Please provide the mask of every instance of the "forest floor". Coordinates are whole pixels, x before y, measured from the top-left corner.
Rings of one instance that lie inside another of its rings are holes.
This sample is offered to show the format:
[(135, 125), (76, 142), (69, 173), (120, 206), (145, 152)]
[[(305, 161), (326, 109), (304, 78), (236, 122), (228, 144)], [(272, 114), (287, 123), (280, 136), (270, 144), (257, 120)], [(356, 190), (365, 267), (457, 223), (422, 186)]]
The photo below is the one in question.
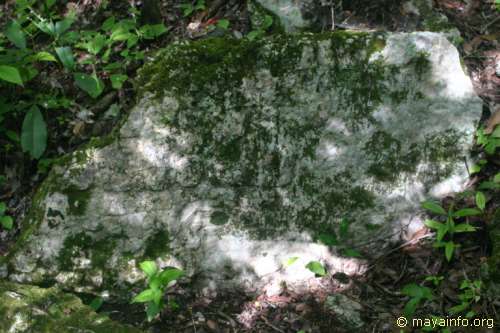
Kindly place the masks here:
[[(149, 326), (156, 332), (299, 332), (350, 332), (322, 305), (327, 295), (339, 291), (363, 306), (362, 318), (367, 325), (360, 332), (396, 332), (395, 320), (402, 314), (409, 298), (400, 292), (406, 284), (417, 283), (433, 286), (436, 300), (427, 302), (418, 310), (420, 314), (436, 314), (460, 303), (462, 293), (458, 284), (465, 278), (471, 281), (480, 280), (480, 270), (490, 251), (488, 236), (484, 230), (491, 219), (481, 221), (484, 231), (465, 235), (460, 239), (462, 246), (451, 265), (427, 238), (429, 230), (424, 229), (414, 236), (414, 241), (402, 245), (377, 258), (368, 258), (370, 270), (362, 277), (333, 276), (322, 278), (320, 287), (306, 296), (287, 291), (279, 296), (256, 295), (252, 297), (243, 294), (219, 295), (213, 299), (192, 293), (187, 286), (178, 285), (171, 294), (179, 305), (178, 310), (167, 309), (159, 321)], [(491, 126), (500, 122), (500, 16), (491, 3), (486, 1), (437, 0), (436, 5), (460, 31), (464, 41), (459, 49), (476, 91), (486, 104), (484, 121)], [(50, 160), (74, 150), (94, 136), (106, 134), (120, 121), (120, 114), (110, 119), (103, 116), (110, 105), (117, 104), (121, 110), (128, 110), (134, 103), (133, 86), (127, 83), (122, 90), (106, 92), (99, 100), (90, 100), (77, 90), (67, 91), (81, 107), (71, 111), (56, 109), (52, 120), (47, 120), (52, 133), (44, 159), (50, 167)], [(181, 5), (187, 1), (161, 0), (161, 19), (170, 29), (169, 33), (160, 39), (145, 43), (140, 47), (148, 54), (177, 40), (204, 38), (204, 34), (193, 31), (191, 23), (200, 22), (202, 27), (221, 18), (231, 21), (230, 31), (237, 37), (250, 32), (249, 17), (244, 0), (213, 1), (205, 9), (184, 17)], [(2, 174), (6, 175), (6, 181), (1, 189), (0, 200), (8, 203), (8, 214), (21, 221), (30, 205), (30, 200), (37, 186), (47, 173), (42, 164), (28, 158), (18, 150), (1, 151)], [(405, 31), (405, 16), (400, 13), (397, 0), (369, 1), (355, 0), (336, 7), (337, 14), (363, 29), (384, 27), (389, 31)], [(108, 313), (112, 318), (141, 327), (148, 327), (144, 322), (144, 310), (142, 306), (104, 304), (98, 311)], [(128, 2), (112, 2), (106, 11), (97, 10), (101, 0), (85, 0), (79, 2), (78, 9), (87, 22), (102, 22), (109, 12), (127, 14)], [(484, 295), (470, 307), (484, 317), (493, 318), (500, 326), (500, 305)], [(12, 231), (0, 231), (0, 255), (6, 254), (21, 230), (16, 226)], [(57, 80), (62, 86), (71, 86), (68, 76), (63, 70), (50, 72), (48, 80)], [(13, 8), (13, 1), (6, 1), (0, 8), (4, 14), (0, 19), (2, 27)], [(494, 172), (494, 168), (470, 179), (471, 187)], [(140, 63), (127, 66), (127, 75), (132, 78)], [(492, 216), (500, 203), (490, 205), (485, 216)], [(474, 332), (493, 332), (493, 330), (475, 328)], [(496, 160), (493, 164), (498, 169), (500, 161)], [(81, 110), (87, 110), (90, 114), (82, 115)], [(65, 121), (56, 121), (60, 115)], [(469, 204), (463, 200), (464, 207)]]

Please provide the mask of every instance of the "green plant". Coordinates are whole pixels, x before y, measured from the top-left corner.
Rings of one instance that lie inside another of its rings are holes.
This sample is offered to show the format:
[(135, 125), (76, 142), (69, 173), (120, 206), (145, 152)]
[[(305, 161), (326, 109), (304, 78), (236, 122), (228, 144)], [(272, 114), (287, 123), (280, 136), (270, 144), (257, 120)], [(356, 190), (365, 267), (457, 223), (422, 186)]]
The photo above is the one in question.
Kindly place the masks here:
[(12, 229), (13, 225), (13, 221), (12, 217), (5, 215), (5, 212), (7, 208), (6, 204), (4, 202), (0, 202), (0, 223), (2, 226), (4, 228), (8, 230)]
[(165, 290), (169, 287), (172, 282), (177, 280), (184, 275), (183, 271), (176, 268), (167, 268), (160, 271), (154, 261), (145, 261), (140, 263), (140, 267), (147, 277), (148, 283), (148, 288), (143, 291), (133, 298), (132, 303), (146, 303), (146, 312), (148, 320), (149, 321), (153, 320), (162, 310), (165, 306), (164, 300)]
[(455, 250), (455, 249), (460, 246), (453, 241), (454, 233), (473, 232), (477, 229), (468, 223), (456, 223), (455, 219), (471, 216), (479, 215), (483, 212), (474, 208), (464, 208), (457, 211), (453, 211), (453, 205), (449, 206), (448, 213), (442, 206), (435, 202), (431, 201), (426, 201), (422, 203), (422, 207), (429, 211), (434, 213), (446, 219), (446, 222), (442, 223), (431, 219), (425, 221), (426, 226), (436, 231), (436, 240), (433, 247), (444, 248), (445, 256), (448, 261), (450, 261)]
[(444, 278), (443, 276), (427, 276), (424, 281), (429, 282), (431, 282), (434, 287), (438, 287)]
[(179, 6), (183, 11), (183, 16), (186, 17), (190, 16), (193, 12), (201, 10), (203, 10), (206, 8), (205, 4), (205, 0), (197, 0), (194, 5), (191, 3), (184, 3), (179, 5)]
[(320, 262), (314, 261), (310, 261), (305, 267), (315, 274), (316, 275), (321, 276), (325, 276), (327, 273), (325, 268)]
[(410, 297), (410, 299), (407, 303), (404, 308), (404, 312), (407, 317), (412, 317), (420, 303), (427, 300), (433, 300), (434, 296), (430, 288), (421, 286), (414, 283), (412, 283), (404, 286), (401, 292), (405, 295)]
[[(357, 258), (362, 257), (362, 254), (358, 251), (349, 247), (348, 245), (348, 241), (350, 237), (350, 222), (347, 218), (343, 218), (340, 223), (338, 228), (337, 233), (332, 230), (326, 233), (322, 233), (318, 235), (318, 240), (322, 243), (328, 246), (334, 246), (338, 248), (341, 254), (347, 257), (355, 257)], [(336, 236), (338, 232), (338, 237)]]
[(262, 24), (256, 29), (249, 32), (246, 37), (250, 40), (254, 40), (265, 35), (266, 31), (273, 25), (273, 20), (272, 16), (268, 15), (266, 15), (263, 20)]
[(486, 133), (484, 128), (481, 127), (476, 133), (477, 142), (484, 150), (487, 155), (493, 155), (498, 147), (500, 147), (500, 126), (496, 126), (496, 127), (490, 134)]
[[(481, 298), (481, 294), (482, 282), (478, 280), (471, 281), (471, 280), (466, 279), (461, 283), (460, 288), (462, 292), (459, 296), (460, 304), (453, 307), (449, 310), (450, 314), (456, 314), (464, 312), (470, 308), (473, 303), (479, 302)], [(476, 315), (475, 311), (469, 310), (466, 314), (466, 318), (471, 318)]]

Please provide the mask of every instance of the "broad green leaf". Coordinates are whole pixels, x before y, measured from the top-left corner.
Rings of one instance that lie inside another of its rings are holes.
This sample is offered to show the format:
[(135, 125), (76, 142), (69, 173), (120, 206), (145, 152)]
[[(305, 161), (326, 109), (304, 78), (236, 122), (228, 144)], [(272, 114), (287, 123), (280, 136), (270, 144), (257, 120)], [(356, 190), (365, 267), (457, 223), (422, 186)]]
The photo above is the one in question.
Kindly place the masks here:
[(476, 204), (479, 209), (484, 210), (485, 208), (486, 202), (486, 198), (483, 192), (478, 191), (476, 194), (475, 198)]
[(54, 49), (64, 67), (69, 70), (73, 70), (75, 67), (75, 62), (74, 57), (72, 51), (70, 47), (59, 47)]
[(217, 27), (218, 27), (225, 30), (229, 28), (230, 23), (229, 20), (225, 19), (221, 19), (217, 21)]
[(158, 294), (158, 289), (146, 289), (132, 299), (132, 303), (142, 303), (152, 301), (155, 299), (157, 292)]
[(116, 17), (112, 16), (110, 17), (104, 21), (101, 27), (102, 30), (107, 31), (111, 30), (115, 24), (115, 18)]
[(139, 31), (143, 39), (153, 39), (160, 36), (168, 31), (168, 28), (163, 24), (157, 24), (153, 25), (145, 25), (140, 28)]
[(480, 210), (473, 208), (463, 208), (465, 209), (461, 209), (453, 213), (453, 216), (456, 217), (460, 217), (473, 216), (482, 214)]
[(104, 302), (104, 300), (100, 297), (95, 297), (89, 305), (94, 311), (98, 311), (100, 307), (101, 307)]
[(32, 157), (36, 159), (42, 156), (46, 148), (47, 140), (47, 130), (45, 122), (42, 115), (40, 111), (35, 104), (26, 114), (22, 125), (21, 142), (23, 152), (29, 152)]
[(459, 224), (455, 227), (454, 232), (458, 233), (465, 232), (472, 232), (476, 231), (476, 228), (469, 224), (464, 223), (460, 223), (462, 224)]
[(474, 174), (480, 172), (481, 170), (481, 166), (477, 164), (473, 164), (475, 165), (471, 166), (470, 170), (470, 174)]
[(22, 86), (23, 84), (20, 74), (17, 68), (10, 66), (4, 65), (0, 65), (0, 79), (11, 83), (17, 84)]
[(253, 30), (248, 33), (246, 37), (251, 41), (256, 39), (257, 38), (261, 35), (262, 35), (262, 31), (258, 30)]
[(285, 268), (289, 267), (295, 263), (299, 258), (299, 257), (294, 256), (296, 257), (291, 257), (284, 261), (283, 263), (283, 267)]
[(163, 285), (167, 285), (171, 282), (177, 280), (185, 274), (182, 270), (175, 268), (168, 268), (166, 269), (160, 273), (160, 278)]
[(3, 216), (7, 208), (6, 204), (4, 202), (0, 202), (0, 216)]
[(49, 10), (56, 2), (56, 0), (46, 0), (45, 3), (46, 6)]
[(0, 218), (0, 223), (5, 229), (10, 230), (12, 229), (13, 225), (13, 221), (12, 217), (8, 216), (4, 216)]
[(143, 261), (145, 262), (141, 262), (139, 266), (140, 266), (141, 270), (150, 278), (156, 274), (158, 270), (156, 263), (153, 261)]
[(273, 20), (272, 16), (268, 15), (266, 15), (262, 24), (262, 28), (263, 30), (267, 30), (268, 28), (272, 26), (273, 22)]
[(123, 74), (114, 74), (110, 76), (110, 78), (112, 85), (113, 88), (119, 90), (117, 89), (121, 89), (124, 83), (128, 78), (128, 76)]
[(449, 261), (450, 261), (453, 255), (453, 254), (455, 247), (455, 243), (451, 241), (445, 243), (445, 256), (448, 262)]
[(36, 61), (43, 61), (56, 62), (57, 60), (53, 55), (48, 52), (42, 51), (34, 55), (33, 59)]
[(84, 73), (74, 73), (74, 79), (78, 87), (88, 93), (92, 98), (96, 98), (101, 95), (104, 89), (104, 84), (95, 74), (91, 75), (88, 75)]
[(460, 313), (464, 311), (468, 308), (469, 308), (470, 304), (468, 302), (464, 302), (460, 304), (453, 307), (449, 309), (449, 313), (452, 314), (456, 314)]
[(55, 23), (54, 31), (57, 37), (61, 36), (63, 34), (68, 30), (75, 21), (76, 19), (76, 12), (72, 11), (68, 13), (68, 14), (64, 19)]
[(433, 299), (433, 297), (432, 290), (426, 287), (421, 286), (414, 283), (410, 283), (412, 284), (405, 285), (402, 290), (402, 294), (409, 296), (413, 298), (424, 299)]
[(9, 40), (13, 44), (17, 47), (21, 49), (26, 49), (26, 39), (23, 31), (21, 26), (17, 21), (13, 20), (8, 24), (4, 33), (5, 35)]
[(496, 182), (492, 181), (483, 181), (478, 187), (479, 190), (493, 190), (500, 189), (500, 184)]
[(404, 311), (405, 316), (410, 317), (412, 317), (416, 310), (419, 304), (421, 299), (419, 298), (411, 298), (407, 303), (405, 306), (403, 311)]
[(436, 221), (434, 220), (426, 220), (424, 223), (426, 226), (432, 229), (438, 230), (444, 226), (444, 224)]
[(149, 302), (148, 304), (147, 302), (146, 309), (147, 319), (150, 323), (161, 311), (160, 306), (159, 306), (153, 302)]
[(431, 201), (425, 201), (422, 203), (422, 207), (425, 209), (437, 214), (442, 215), (447, 215), (447, 214), (443, 207), (441, 207), (438, 203)]
[(319, 276), (324, 276), (326, 275), (326, 271), (323, 265), (320, 263), (316, 261), (310, 261), (305, 267), (311, 271), (312, 272)]
[(103, 35), (99, 33), (97, 33), (93, 38), (86, 42), (81, 44), (78, 44), (77, 47), (83, 48), (88, 52), (91, 54), (96, 55), (101, 51), (106, 44), (107, 40), (106, 36)]

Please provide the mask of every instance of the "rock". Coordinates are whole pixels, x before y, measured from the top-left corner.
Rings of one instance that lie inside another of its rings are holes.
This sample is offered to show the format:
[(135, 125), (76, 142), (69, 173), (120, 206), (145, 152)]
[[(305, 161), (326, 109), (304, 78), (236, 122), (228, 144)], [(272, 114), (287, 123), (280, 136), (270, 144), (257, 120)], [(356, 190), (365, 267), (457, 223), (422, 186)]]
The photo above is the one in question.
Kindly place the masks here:
[[(350, 249), (365, 244), (361, 252), (378, 255), (407, 228), (417, 230), (422, 227), (420, 202), (427, 197), (440, 198), (464, 187), (468, 177), (463, 157), (467, 156), (482, 106), (460, 64), (457, 50), (440, 33), (382, 34), (337, 32), (321, 34), (280, 35), (269, 39), (249, 40), (211, 39), (172, 45), (143, 68), (137, 81), (138, 101), (125, 123), (108, 138), (93, 140), (86, 147), (60, 160), (38, 190), (24, 224), (22, 236), (7, 258), (0, 258), (0, 266), (8, 266), (9, 280), (34, 284), (56, 283), (69, 290), (99, 294), (108, 291), (111, 297), (128, 301), (143, 285), (144, 276), (137, 264), (149, 257), (162, 267), (171, 266), (182, 268), (199, 289), (242, 288), (249, 291), (279, 290), (283, 281), (289, 289), (306, 290), (315, 275), (304, 267), (311, 261), (320, 261), (331, 273), (362, 274), (366, 268), (364, 260), (346, 257), (317, 240), (325, 234), (338, 233), (342, 218), (350, 222), (348, 240)], [(295, 256), (298, 260), (284, 270), (282, 263)]]
[(265, 13), (266, 10), (280, 20), (281, 25), (286, 32), (293, 32), (309, 30), (318, 30), (321, 25), (321, 18), (323, 17), (325, 8), (322, 4), (322, 1), (312, 0), (252, 0), (248, 2), (249, 10), (251, 14), (253, 28), (259, 28), (261, 20), (261, 18)]
[(342, 294), (334, 294), (327, 297), (324, 305), (327, 311), (329, 311), (333, 313), (335, 319), (340, 323), (341, 323), (343, 328), (358, 329), (364, 326), (364, 323), (361, 318), (361, 314), (362, 308), (361, 304)]
[(110, 332), (131, 333), (140, 333), (138, 329), (121, 325), (112, 321), (108, 317), (95, 313), (90, 307), (83, 304), (80, 299), (73, 295), (64, 293), (55, 288), (40, 288), (35, 286), (15, 284), (10, 282), (0, 281), (0, 324), (0, 332), (34, 332), (38, 333), (71, 332), (106, 333)]

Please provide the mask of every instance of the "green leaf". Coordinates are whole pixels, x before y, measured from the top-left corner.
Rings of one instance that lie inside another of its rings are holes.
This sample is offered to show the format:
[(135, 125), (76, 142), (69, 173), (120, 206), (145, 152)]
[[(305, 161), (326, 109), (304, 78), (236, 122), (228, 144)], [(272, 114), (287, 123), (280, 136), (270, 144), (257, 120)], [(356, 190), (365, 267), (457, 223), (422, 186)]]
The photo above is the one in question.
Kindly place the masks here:
[(221, 19), (217, 21), (217, 27), (218, 27), (225, 30), (229, 28), (230, 23), (229, 20), (225, 19)]
[(89, 305), (94, 311), (98, 311), (100, 307), (101, 307), (104, 302), (104, 300), (100, 297), (95, 297)]
[(416, 310), (419, 304), (421, 299), (419, 298), (413, 298), (408, 301), (403, 310), (406, 317), (412, 317)]
[(451, 241), (445, 243), (445, 256), (448, 262), (449, 261), (450, 261), (453, 255), (453, 253), (455, 249), (455, 243)]
[(284, 261), (283, 263), (283, 267), (285, 268), (289, 267), (295, 263), (299, 258), (299, 257), (294, 256), (296, 257), (291, 257)]
[(4, 216), (0, 218), (0, 223), (5, 229), (10, 230), (12, 229), (13, 225), (13, 221), (12, 217), (8, 216)]
[(101, 27), (102, 30), (107, 31), (111, 30), (114, 27), (115, 23), (115, 18), (116, 17), (112, 16), (110, 17), (104, 21)]
[(484, 193), (483, 193), (479, 191), (476, 194), (475, 199), (477, 207), (481, 210), (485, 210), (486, 200)]
[(434, 297), (432, 293), (432, 290), (426, 287), (421, 286), (414, 283), (412, 283), (404, 286), (401, 292), (405, 295), (409, 296), (413, 298), (424, 299), (428, 299), (430, 300)]
[(146, 308), (147, 320), (150, 322), (159, 314), (161, 310), (159, 305), (158, 305), (153, 302), (149, 302), (148, 304), (147, 302)]
[(431, 201), (425, 201), (421, 204), (423, 208), (432, 212), (436, 214), (443, 215), (447, 215), (447, 214), (443, 207), (441, 207), (438, 203)]
[(75, 67), (75, 62), (74, 57), (72, 51), (70, 47), (59, 47), (54, 49), (64, 67), (69, 70), (73, 70)]
[(459, 224), (455, 227), (454, 232), (458, 233), (465, 232), (472, 232), (476, 231), (476, 228), (469, 224), (463, 223), (461, 224)]
[(167, 268), (160, 273), (160, 279), (163, 285), (167, 285), (171, 282), (177, 280), (185, 274), (182, 270), (175, 268)]
[(21, 49), (26, 49), (26, 39), (23, 31), (21, 26), (17, 21), (13, 20), (8, 24), (4, 33), (5, 35), (9, 40), (13, 44), (17, 47)]
[(452, 314), (456, 314), (460, 313), (464, 311), (468, 308), (469, 308), (470, 304), (468, 302), (464, 302), (460, 304), (453, 307), (449, 309), (449, 313)]
[(453, 213), (453, 216), (456, 217), (460, 217), (473, 216), (482, 214), (483, 213), (479, 210), (474, 208), (464, 208)]
[(248, 33), (246, 37), (248, 38), (248, 40), (252, 41), (261, 36), (262, 35), (262, 31), (258, 30), (253, 30)]
[(500, 173), (498, 173), (494, 176), (494, 180), (492, 180), (496, 183), (500, 183)]
[(156, 274), (158, 270), (156, 263), (153, 261), (143, 261), (145, 262), (141, 262), (139, 266), (140, 266), (141, 270), (150, 278)]
[(273, 19), (272, 16), (268, 15), (266, 15), (262, 24), (262, 29), (265, 30), (266, 30), (271, 27), (273, 23)]
[(0, 65), (0, 79), (11, 83), (17, 84), (22, 86), (23, 84), (19, 71), (15, 67), (4, 65)]
[(91, 75), (88, 75), (84, 73), (74, 73), (74, 79), (78, 87), (88, 93), (92, 98), (96, 98), (101, 95), (104, 89), (104, 83), (97, 77), (95, 73)]
[(312, 272), (319, 276), (324, 276), (326, 275), (326, 271), (323, 265), (320, 263), (316, 261), (310, 261), (305, 267), (311, 271)]
[(444, 224), (436, 221), (434, 220), (426, 220), (424, 223), (426, 226), (432, 229), (438, 230), (444, 226)]
[(42, 51), (34, 55), (33, 59), (36, 61), (43, 61), (56, 62), (57, 60), (53, 55), (48, 52)]
[(152, 301), (157, 299), (159, 293), (161, 296), (161, 290), (157, 289), (146, 289), (139, 294), (134, 297), (132, 301), (132, 303), (142, 303)]
[(477, 187), (479, 191), (480, 190), (493, 190), (500, 189), (500, 184), (496, 182), (492, 181), (484, 181)]
[(153, 39), (160, 36), (168, 31), (168, 28), (163, 24), (157, 24), (153, 25), (145, 25), (140, 28), (139, 31), (143, 39)]
[(55, 23), (54, 31), (57, 37), (61, 36), (63, 34), (68, 30), (75, 21), (76, 19), (76, 14), (74, 11), (70, 11), (66, 17), (62, 20)]
[(4, 202), (0, 202), (0, 216), (3, 216), (7, 208), (6, 204)]
[(23, 123), (22, 127), (21, 142), (23, 152), (29, 152), (32, 157), (36, 159), (42, 156), (46, 148), (47, 140), (47, 130), (45, 122), (42, 115), (40, 111), (35, 104), (26, 114)]
[(110, 78), (112, 85), (113, 88), (118, 90), (122, 88), (123, 84), (128, 78), (128, 76), (123, 74), (114, 74), (110, 76)]
[(475, 165), (471, 166), (470, 170), (470, 174), (474, 174), (480, 172), (481, 170), (481, 166), (477, 164), (473, 164)]

